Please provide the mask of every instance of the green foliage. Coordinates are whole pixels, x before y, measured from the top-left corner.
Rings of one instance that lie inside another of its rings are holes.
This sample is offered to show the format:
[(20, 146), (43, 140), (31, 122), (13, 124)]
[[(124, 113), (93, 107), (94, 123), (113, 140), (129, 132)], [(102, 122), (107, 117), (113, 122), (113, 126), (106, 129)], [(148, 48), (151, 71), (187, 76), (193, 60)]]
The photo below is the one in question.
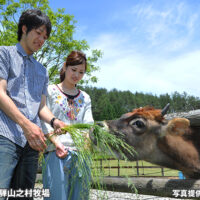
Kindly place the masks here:
[[(49, 0), (0, 0), (0, 46), (6, 45), (5, 46), (15, 45), (18, 41), (17, 40), (17, 26), (20, 15), (25, 10), (34, 8), (38, 8), (49, 16), (52, 24), (52, 31), (49, 39), (45, 43), (42, 49), (35, 54), (36, 59), (40, 62), (47, 68), (49, 72), (50, 82), (58, 82), (58, 75), (61, 68), (65, 59), (71, 50), (76, 50), (89, 51), (89, 45), (85, 39), (77, 40), (73, 38), (76, 28), (76, 21), (73, 15), (65, 14), (65, 9), (58, 9), (55, 13), (49, 6)], [(97, 61), (102, 55), (101, 50), (91, 50), (91, 56), (88, 57), (88, 68), (85, 79), (80, 83), (96, 82), (97, 78), (91, 74), (99, 69), (99, 67), (94, 65)]]
[(170, 103), (170, 107), (169, 112), (176, 112), (187, 111), (191, 110), (200, 109), (200, 99), (197, 97), (191, 96), (186, 93), (181, 94), (177, 92), (172, 93), (171, 95), (167, 94), (163, 94), (159, 96), (154, 95), (150, 94), (146, 94), (139, 92), (132, 93), (129, 91), (119, 91), (116, 89), (109, 91), (105, 90), (107, 89), (101, 88), (86, 87), (81, 89), (85, 90), (90, 96), (92, 101), (92, 106), (93, 116), (96, 121), (108, 120), (118, 118), (123, 114), (131, 111), (135, 108), (143, 107), (149, 105), (147, 106), (152, 106), (156, 108), (161, 109), (168, 103)]
[[(83, 157), (91, 156), (95, 158), (95, 159), (102, 158), (107, 158), (109, 153), (110, 157), (116, 158), (116, 156), (113, 151), (113, 149), (115, 149), (123, 160), (127, 159), (126, 155), (123, 153), (125, 152), (132, 155), (132, 154), (136, 153), (131, 146), (130, 146), (123, 140), (123, 136), (120, 138), (108, 132), (103, 128), (95, 124), (91, 125), (92, 124), (72, 124), (74, 125), (69, 125), (61, 129), (65, 132), (69, 132), (72, 138), (79, 153), (83, 154), (82, 158)], [(90, 131), (92, 136), (95, 143), (91, 142), (89, 135), (89, 131)]]
[[(95, 161), (98, 159), (102, 159), (105, 161), (109, 159), (109, 158), (113, 158), (117, 159), (116, 155), (114, 151), (118, 152), (118, 154), (123, 160), (127, 160), (127, 154), (135, 155), (136, 153), (133, 148), (126, 143), (123, 139), (123, 137), (119, 138), (112, 134), (111, 134), (104, 129), (95, 124), (72, 124), (74, 125), (69, 125), (63, 128), (62, 129), (64, 135), (66, 131), (70, 134), (73, 140), (77, 149), (78, 163), (78, 169), (81, 172), (79, 173), (88, 174), (88, 171), (91, 171), (91, 176), (94, 181), (95, 179), (95, 187), (98, 189), (102, 189), (106, 187), (102, 183), (102, 179), (104, 176), (104, 171), (99, 170), (99, 166), (96, 166), (97, 162)], [(107, 196), (102, 196), (98, 193), (98, 199), (107, 199)], [(130, 184), (131, 189), (136, 192), (135, 186), (131, 183)], [(47, 169), (45, 163), (43, 163), (43, 170)], [(89, 131), (93, 140), (91, 142), (89, 135)], [(47, 144), (49, 144), (51, 140), (47, 139)], [(41, 155), (40, 160), (43, 159)]]

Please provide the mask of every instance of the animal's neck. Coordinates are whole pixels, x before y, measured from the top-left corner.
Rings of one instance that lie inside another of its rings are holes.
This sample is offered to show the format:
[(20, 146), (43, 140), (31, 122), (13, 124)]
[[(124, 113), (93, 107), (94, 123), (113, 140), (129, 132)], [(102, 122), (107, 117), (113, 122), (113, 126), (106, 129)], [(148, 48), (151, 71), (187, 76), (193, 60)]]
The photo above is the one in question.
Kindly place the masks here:
[[(173, 135), (168, 135), (166, 136), (161, 138), (158, 142), (158, 146), (161, 151), (166, 155), (165, 159), (163, 159), (163, 163), (159, 164), (173, 169), (177, 169), (182, 171), (186, 174), (191, 177), (194, 174), (199, 174), (200, 177), (200, 166), (199, 153), (192, 141), (183, 138), (183, 137)], [(167, 158), (169, 159), (167, 161), (166, 157)]]
[(176, 169), (175, 165), (174, 164), (174, 160), (170, 157), (164, 152), (162, 151), (163, 150), (157, 147), (150, 155), (149, 154), (147, 158), (145, 155), (145, 157), (141, 159), (143, 159), (154, 164), (169, 168)]

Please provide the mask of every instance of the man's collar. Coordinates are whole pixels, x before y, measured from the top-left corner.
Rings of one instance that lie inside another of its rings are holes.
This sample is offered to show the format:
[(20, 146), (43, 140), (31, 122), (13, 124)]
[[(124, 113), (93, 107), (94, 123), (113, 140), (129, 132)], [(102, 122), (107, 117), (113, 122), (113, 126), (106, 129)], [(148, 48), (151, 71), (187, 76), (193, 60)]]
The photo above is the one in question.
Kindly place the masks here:
[(22, 47), (20, 43), (17, 43), (16, 45), (17, 51), (24, 57), (26, 57), (29, 58), (33, 63), (34, 61), (33, 55), (28, 55), (25, 51), (23, 47)]

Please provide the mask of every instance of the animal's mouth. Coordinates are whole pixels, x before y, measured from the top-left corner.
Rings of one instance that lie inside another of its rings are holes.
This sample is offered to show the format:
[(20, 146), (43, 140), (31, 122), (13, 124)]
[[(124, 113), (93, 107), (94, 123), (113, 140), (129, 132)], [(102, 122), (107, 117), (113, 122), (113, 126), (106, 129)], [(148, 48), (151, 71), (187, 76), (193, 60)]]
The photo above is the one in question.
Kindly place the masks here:
[(122, 140), (124, 135), (119, 129), (118, 131), (118, 129), (115, 125), (111, 125), (113, 124), (109, 122), (111, 121), (100, 121), (102, 122), (98, 122), (97, 125), (101, 127), (102, 129), (111, 134), (116, 136), (117, 137), (121, 138)]
[[(97, 145), (97, 135), (93, 127), (91, 130), (90, 128), (89, 135), (89, 136), (91, 140), (93, 143), (93, 144)], [(96, 126), (97, 125), (103, 129), (106, 129), (104, 130), (108, 132), (109, 130), (108, 126), (105, 121), (98, 121), (100, 122), (96, 122)]]
[[(102, 152), (106, 152), (107, 156), (109, 156), (113, 157), (113, 156), (118, 159), (122, 159), (122, 158), (118, 152), (112, 144), (111, 138), (109, 138), (101, 140), (101, 136), (100, 136), (98, 131), (96, 132), (95, 128), (91, 128), (93, 129), (90, 129), (89, 135), (92, 142), (96, 147), (98, 151)], [(109, 126), (106, 121), (98, 121), (100, 122), (96, 122), (96, 125), (100, 127), (100, 128), (106, 132), (111, 134), (114, 135), (114, 132), (111, 131)], [(105, 141), (105, 146), (101, 144), (99, 144), (103, 142), (104, 143)], [(105, 149), (103, 148), (101, 147), (105, 147)], [(116, 142), (115, 140), (114, 143)]]
[[(96, 125), (100, 127), (101, 129), (106, 131), (106, 132), (114, 134), (114, 131), (112, 130), (111, 129), (107, 123), (106, 121), (99, 121), (95, 123), (97, 124)], [(91, 128), (89, 134), (90, 138), (95, 145), (97, 145), (97, 138), (98, 136), (93, 127), (92, 130)]]
[[(106, 132), (108, 132), (104, 134), (112, 135), (114, 136), (107, 136), (107, 138), (102, 140), (100, 139), (102, 135), (100, 136), (97, 130), (97, 132), (96, 133), (95, 129), (91, 129), (90, 132), (90, 138), (93, 143), (97, 148), (97, 150), (100, 146), (100, 151), (105, 152), (107, 152), (107, 154), (113, 156), (113, 154), (115, 158), (122, 159), (122, 161), (125, 157), (131, 160), (132, 160), (132, 158), (137, 156), (137, 154), (130, 145), (126, 142), (124, 138), (124, 134), (114, 126), (116, 125), (111, 123), (113, 122), (111, 121), (99, 121), (101, 122), (96, 122), (96, 126), (97, 125)], [(101, 149), (101, 142), (105, 143), (105, 149)]]
[(107, 131), (109, 130), (109, 128), (106, 122), (107, 121), (98, 121), (100, 122), (96, 122), (96, 126), (97, 125), (103, 128)]

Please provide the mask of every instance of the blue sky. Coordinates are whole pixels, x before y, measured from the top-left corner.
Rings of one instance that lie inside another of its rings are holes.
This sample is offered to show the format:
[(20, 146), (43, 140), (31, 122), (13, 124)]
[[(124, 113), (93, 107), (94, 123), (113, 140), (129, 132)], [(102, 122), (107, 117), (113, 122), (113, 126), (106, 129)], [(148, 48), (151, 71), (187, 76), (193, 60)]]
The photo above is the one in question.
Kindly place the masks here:
[(176, 91), (180, 93), (187, 92), (187, 94), (200, 97), (200, 4), (200, 0), (83, 0), (50, 0), (50, 6), (56, 10), (58, 8), (65, 8), (66, 13), (74, 15), (75, 20), (77, 20), (76, 26), (77, 26), (75, 35), (76, 39), (85, 39), (89, 44), (91, 49), (99, 49), (103, 51), (103, 56), (98, 63), (100, 70), (95, 74), (98, 79), (98, 83), (91, 86), (106, 88), (109, 90), (115, 88), (119, 90), (129, 90), (132, 92), (139, 92), (150, 93), (158, 95), (167, 93), (170, 94)]

